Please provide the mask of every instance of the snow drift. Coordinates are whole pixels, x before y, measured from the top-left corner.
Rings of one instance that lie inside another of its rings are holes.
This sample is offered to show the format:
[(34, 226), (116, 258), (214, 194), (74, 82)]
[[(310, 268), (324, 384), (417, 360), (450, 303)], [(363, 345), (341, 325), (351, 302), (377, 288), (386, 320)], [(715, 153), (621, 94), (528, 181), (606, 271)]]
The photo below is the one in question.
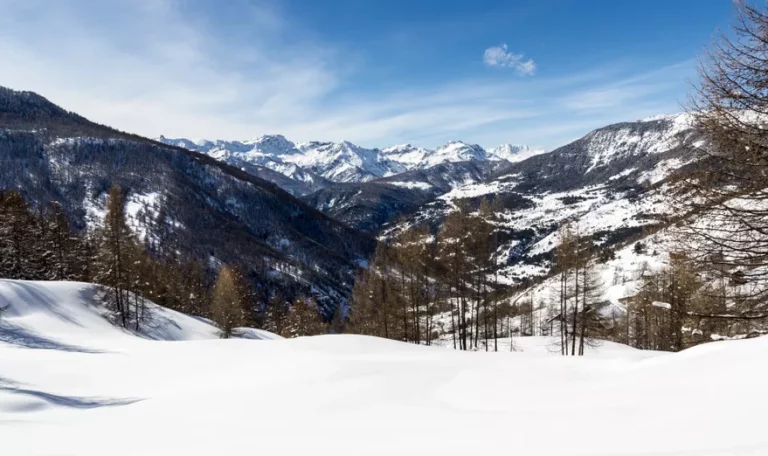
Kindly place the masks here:
[[(101, 287), (89, 283), (69, 282), (41, 282), (8, 280), (0, 279), (0, 309), (4, 309), (0, 315), (0, 342), (20, 347), (89, 352), (100, 351), (106, 345), (128, 341), (139, 342), (144, 339), (168, 341), (218, 339), (219, 329), (208, 320), (183, 314), (157, 305), (147, 301), (147, 316), (138, 333), (120, 328), (111, 323), (108, 312), (100, 302), (104, 292)], [(280, 337), (268, 332), (249, 328), (238, 328), (237, 333), (240, 337), (256, 339), (271, 339)]]
[(64, 454), (87, 455), (335, 454), (340, 455), (510, 454), (531, 455), (755, 455), (768, 453), (763, 417), (768, 406), (763, 383), (768, 370), (768, 338), (712, 343), (675, 354), (649, 353), (611, 344), (608, 355), (564, 358), (539, 350), (491, 353), (458, 352), (438, 347), (422, 347), (362, 336), (327, 336), (286, 340), (214, 340), (215, 330), (208, 322), (157, 307), (151, 309), (163, 323), (138, 336), (115, 328), (105, 319), (89, 284), (0, 281), (0, 305), (7, 306), (0, 335), (0, 428), (3, 454), (22, 455)]

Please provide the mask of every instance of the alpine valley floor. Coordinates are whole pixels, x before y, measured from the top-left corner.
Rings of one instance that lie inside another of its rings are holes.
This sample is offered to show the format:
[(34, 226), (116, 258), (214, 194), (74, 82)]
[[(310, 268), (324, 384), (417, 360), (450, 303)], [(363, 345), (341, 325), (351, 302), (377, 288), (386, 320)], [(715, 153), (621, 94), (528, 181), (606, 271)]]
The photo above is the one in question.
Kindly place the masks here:
[(362, 336), (326, 336), (285, 340), (260, 331), (241, 329), (239, 339), (217, 340), (215, 328), (207, 322), (152, 305), (153, 323), (139, 335), (119, 330), (106, 321), (93, 285), (67, 282), (29, 282), (0, 280), (0, 307), (7, 307), (0, 322), (0, 447), (3, 455), (210, 455), (231, 454), (438, 455), (471, 454), (559, 455), (676, 455), (719, 456), (768, 454), (765, 382), (768, 371), (768, 338), (711, 343), (675, 354), (648, 352), (608, 343), (579, 358), (564, 358), (547, 352), (545, 339), (520, 340), (518, 352), (459, 352), (440, 347), (424, 347)]

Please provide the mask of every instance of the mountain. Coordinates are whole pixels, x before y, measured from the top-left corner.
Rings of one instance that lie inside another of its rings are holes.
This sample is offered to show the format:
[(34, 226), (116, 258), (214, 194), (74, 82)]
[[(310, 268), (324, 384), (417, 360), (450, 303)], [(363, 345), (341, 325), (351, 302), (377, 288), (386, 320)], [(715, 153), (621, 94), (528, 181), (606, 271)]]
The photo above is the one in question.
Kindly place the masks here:
[(159, 141), (167, 144), (178, 145), (203, 153), (236, 166), (247, 164), (269, 168), (297, 181), (304, 182), (313, 190), (323, 188), (331, 182), (362, 182), (389, 175), (395, 174), (404, 170), (401, 166), (381, 156), (380, 151), (376, 149), (367, 149), (345, 141), (339, 143), (325, 142), (311, 142), (296, 144), (286, 139), (281, 135), (268, 135), (244, 142), (234, 141), (193, 141), (182, 138), (178, 139), (159, 137)]
[(442, 163), (475, 160), (484, 160), (488, 159), (488, 154), (483, 148), (477, 145), (469, 144), (459, 141), (452, 141), (438, 148), (427, 157), (426, 166), (433, 166)]
[(303, 196), (330, 185), (332, 182), (319, 175), (298, 166), (291, 162), (292, 157), (298, 157), (303, 154), (295, 145), (280, 135), (267, 135), (246, 142), (228, 141), (209, 141), (205, 140), (195, 141), (182, 138), (178, 139), (166, 138), (162, 136), (157, 140), (163, 143), (188, 149), (206, 154), (218, 160), (241, 169), (260, 178), (274, 183), (295, 196)]
[(300, 144), (299, 147), (303, 154), (292, 158), (295, 164), (318, 174), (334, 182), (365, 182), (373, 179), (398, 173), (403, 171), (401, 166), (383, 157), (378, 149), (368, 149), (358, 146), (347, 141), (343, 141), (339, 143), (325, 142), (312, 142)]
[(332, 183), (360, 183), (396, 175), (404, 172), (428, 168), (441, 164), (475, 160), (484, 161), (518, 161), (542, 152), (523, 146), (504, 145), (487, 152), (480, 146), (454, 141), (435, 149), (420, 148), (409, 144), (395, 146), (383, 149), (368, 149), (346, 141), (337, 143), (316, 141), (296, 144), (279, 135), (270, 135), (247, 141), (194, 141), (182, 138), (178, 139), (159, 137), (158, 141), (204, 153), (234, 166), (246, 169), (248, 165), (272, 169), (295, 181), (303, 182), (304, 185), (279, 179), (263, 173), (258, 176), (279, 184), (299, 197), (326, 187)]
[(461, 162), (445, 162), (429, 168), (407, 171), (393, 176), (355, 184), (334, 184), (302, 198), (304, 201), (334, 218), (362, 231), (378, 232), (384, 225), (445, 193), (463, 185), (480, 182), (509, 165), (507, 161), (490, 161), (472, 160)]
[(545, 151), (540, 149), (532, 149), (525, 145), (519, 145), (503, 144), (488, 151), (488, 155), (490, 159), (505, 160), (512, 163), (525, 160), (533, 156), (545, 153)]
[(440, 194), (433, 188), (425, 188), (417, 185), (401, 186), (376, 180), (362, 183), (339, 183), (303, 197), (303, 200), (315, 208), (334, 218), (362, 231), (377, 232), (382, 226), (395, 217), (430, 201)]
[(382, 154), (389, 159), (401, 164), (405, 170), (423, 169), (446, 163), (461, 162), (473, 160), (499, 160), (503, 158), (488, 152), (478, 145), (468, 144), (461, 141), (452, 141), (433, 150), (415, 147), (409, 144), (395, 146), (388, 148), (382, 150)]
[(558, 227), (567, 222), (575, 223), (581, 235), (592, 238), (598, 248), (606, 251), (615, 249), (665, 225), (673, 209), (671, 196), (677, 189), (673, 176), (698, 159), (697, 153), (687, 145), (700, 140), (687, 115), (678, 115), (651, 120), (615, 124), (591, 132), (582, 138), (548, 153), (538, 154), (500, 169), (486, 179), (457, 187), (414, 210), (397, 223), (384, 228), (382, 236), (391, 237), (413, 225), (426, 224), (436, 229), (446, 214), (461, 205), (476, 206), (481, 198), (497, 199), (504, 209), (503, 223), (497, 224), (500, 234), (502, 261), (501, 276), (511, 284), (533, 277), (546, 275), (550, 268)]
[(539, 149), (533, 149), (525, 145), (518, 145), (504, 144), (487, 151), (478, 145), (468, 144), (461, 141), (452, 141), (434, 150), (417, 147), (410, 144), (399, 145), (388, 148), (382, 149), (382, 155), (393, 161), (400, 163), (407, 171), (430, 168), (441, 164), (461, 162), (476, 160), (481, 161), (500, 161), (517, 162), (545, 152)]
[(250, 267), (255, 280), (270, 293), (281, 291), (290, 296), (299, 291), (315, 294), (330, 309), (350, 293), (357, 264), (368, 256), (374, 245), (373, 239), (321, 213), (273, 184), (210, 156), (111, 129), (64, 110), (37, 94), (0, 88), (0, 189), (18, 188), (28, 201), (39, 203), (57, 201), (66, 209), (74, 226), (82, 230), (100, 224), (104, 213), (106, 192), (115, 183), (125, 191), (130, 225), (152, 252), (159, 256), (192, 256), (212, 264), (237, 263)]

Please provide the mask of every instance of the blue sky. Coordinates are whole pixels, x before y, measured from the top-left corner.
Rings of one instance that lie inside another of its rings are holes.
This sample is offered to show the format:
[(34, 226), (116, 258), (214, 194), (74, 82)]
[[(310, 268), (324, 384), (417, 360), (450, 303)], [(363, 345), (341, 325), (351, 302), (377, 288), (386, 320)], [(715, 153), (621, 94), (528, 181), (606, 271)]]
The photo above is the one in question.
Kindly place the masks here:
[(717, 28), (726, 29), (734, 8), (729, 0), (645, 0), (641, 2), (610, 0), (495, 1), (263, 0), (0, 0), (0, 85), (39, 92), (55, 102), (99, 122), (149, 136), (242, 139), (278, 132), (293, 140), (349, 140), (368, 147), (382, 147), (407, 142), (430, 148), (454, 139), (491, 147), (508, 142), (552, 149), (606, 124), (679, 111), (695, 73), (696, 59)]

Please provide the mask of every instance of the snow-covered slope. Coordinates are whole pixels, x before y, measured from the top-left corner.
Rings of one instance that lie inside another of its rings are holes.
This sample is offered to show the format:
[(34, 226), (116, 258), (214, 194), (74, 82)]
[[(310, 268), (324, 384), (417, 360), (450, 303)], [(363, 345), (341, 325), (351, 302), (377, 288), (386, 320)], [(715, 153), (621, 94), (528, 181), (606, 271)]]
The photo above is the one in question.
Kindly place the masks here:
[[(141, 339), (172, 341), (219, 339), (219, 329), (208, 320), (183, 314), (146, 301), (146, 320), (141, 324), (138, 332), (122, 330), (110, 321), (110, 314), (101, 301), (105, 291), (95, 284), (76, 282), (47, 282), (23, 281), (0, 279), (0, 341), (13, 346), (35, 349), (46, 349), (79, 352), (101, 351), (105, 345)], [(249, 328), (238, 328), (237, 333), (243, 337), (258, 339), (275, 339), (280, 337), (265, 331)]]
[(303, 152), (281, 135), (266, 135), (255, 139), (242, 142), (236, 141), (214, 141), (202, 140), (194, 141), (182, 138), (178, 139), (166, 138), (162, 136), (157, 140), (170, 145), (181, 147), (206, 154), (218, 160), (239, 168), (258, 177), (272, 182), (296, 196), (306, 195), (331, 184), (326, 178), (295, 164), (303, 158)]
[(546, 152), (540, 149), (533, 149), (525, 145), (518, 145), (504, 144), (487, 151), (478, 145), (465, 143), (461, 141), (452, 141), (433, 150), (417, 147), (410, 144), (399, 145), (383, 149), (381, 153), (389, 159), (402, 165), (408, 171), (424, 169), (447, 163), (455, 163), (473, 160), (490, 161), (498, 161), (503, 160), (511, 162), (517, 162)]
[[(206, 340), (206, 324), (163, 313), (180, 327), (171, 342), (141, 338), (110, 328), (86, 300), (77, 304), (78, 284), (2, 282), (0, 296), (13, 299), (14, 313), (7, 321), (27, 331), (23, 338), (0, 340), (0, 430), (3, 452), (17, 456), (53, 454), (92, 455), (203, 455), (257, 452), (273, 455), (309, 454), (330, 446), (336, 455), (442, 454), (496, 453), (509, 450), (529, 456), (582, 455), (714, 455), (748, 456), (768, 453), (763, 417), (768, 398), (763, 394), (768, 365), (758, 361), (768, 356), (768, 338), (712, 343), (676, 354), (649, 353), (611, 344), (578, 359), (547, 354), (544, 338), (525, 341), (522, 352), (469, 353), (360, 336), (325, 336), (284, 340)], [(40, 338), (53, 341), (51, 345), (38, 345)]]
[(684, 145), (689, 142), (696, 142), (697, 136), (685, 114), (657, 119), (612, 125), (592, 132), (580, 139), (546, 154), (539, 154), (505, 168), (489, 179), (457, 187), (426, 204), (406, 219), (391, 227), (386, 228), (385, 235), (393, 234), (416, 224), (426, 223), (434, 226), (449, 212), (456, 209), (460, 203), (481, 198), (499, 199), (505, 210), (496, 223), (504, 238), (500, 251), (503, 276), (511, 283), (533, 276), (545, 275), (551, 265), (550, 258), (557, 241), (557, 228), (567, 222), (573, 223), (581, 236), (591, 237), (599, 248), (609, 249), (625, 239), (642, 234), (645, 227), (662, 224), (672, 211), (670, 196), (675, 192), (675, 183), (666, 181), (668, 177), (696, 159), (696, 154)]
[(519, 145), (503, 144), (488, 151), (488, 155), (489, 159), (504, 160), (508, 161), (512, 163), (522, 161), (539, 154), (545, 153), (545, 151), (540, 149), (533, 149), (526, 145)]
[(358, 146), (347, 141), (343, 141), (339, 143), (325, 142), (313, 142), (303, 143), (298, 146), (304, 154), (290, 158), (295, 164), (312, 171), (334, 182), (364, 182), (380, 177), (398, 173), (403, 171), (402, 167), (382, 157), (378, 149), (369, 149)]
[(409, 144), (396, 146), (382, 150), (385, 156), (402, 164), (406, 170), (422, 169), (445, 163), (460, 162), (472, 160), (487, 160), (490, 158), (488, 153), (481, 147), (477, 145), (467, 144), (460, 141), (452, 141), (433, 150), (415, 147)]

